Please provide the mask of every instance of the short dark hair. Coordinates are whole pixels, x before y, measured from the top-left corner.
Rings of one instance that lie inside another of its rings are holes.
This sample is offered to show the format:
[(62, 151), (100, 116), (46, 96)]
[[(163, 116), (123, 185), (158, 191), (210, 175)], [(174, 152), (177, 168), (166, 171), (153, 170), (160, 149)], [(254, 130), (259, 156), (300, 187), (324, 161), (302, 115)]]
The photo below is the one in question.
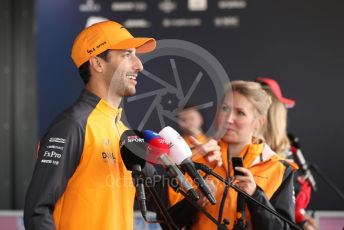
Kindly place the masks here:
[[(90, 76), (90, 71), (89, 66), (90, 68), (89, 61), (87, 61), (81, 65), (78, 70), (79, 70), (79, 74), (81, 77), (85, 85), (89, 82)], [(97, 55), (97, 57), (98, 57), (106, 61), (107, 63), (108, 59), (108, 54), (110, 50), (107, 50)]]

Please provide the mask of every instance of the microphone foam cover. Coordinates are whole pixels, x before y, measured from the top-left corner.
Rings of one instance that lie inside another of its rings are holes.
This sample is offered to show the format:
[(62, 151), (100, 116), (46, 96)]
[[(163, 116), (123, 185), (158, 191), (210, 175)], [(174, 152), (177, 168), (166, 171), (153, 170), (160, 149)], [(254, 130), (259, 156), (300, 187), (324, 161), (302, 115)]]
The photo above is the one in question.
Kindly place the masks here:
[(167, 142), (156, 133), (152, 131), (148, 130), (144, 130), (146, 131), (143, 131), (143, 136), (146, 143), (147, 141), (148, 146), (147, 147), (147, 158), (146, 158), (148, 162), (154, 164), (158, 163), (159, 159), (159, 157), (163, 154), (169, 154), (169, 146)]
[(169, 142), (170, 152), (169, 156), (174, 163), (178, 165), (180, 165), (183, 160), (192, 156), (192, 152), (189, 147), (185, 141), (177, 131), (172, 128), (168, 126), (164, 128), (159, 132), (159, 135), (167, 141)]
[(146, 150), (147, 146), (143, 138), (143, 133), (137, 130), (127, 130), (122, 133), (122, 134), (120, 138), (120, 150), (122, 159), (127, 169), (131, 171), (134, 164), (135, 165), (140, 165), (142, 169), (143, 168), (144, 168), (146, 161), (146, 154), (147, 156)]

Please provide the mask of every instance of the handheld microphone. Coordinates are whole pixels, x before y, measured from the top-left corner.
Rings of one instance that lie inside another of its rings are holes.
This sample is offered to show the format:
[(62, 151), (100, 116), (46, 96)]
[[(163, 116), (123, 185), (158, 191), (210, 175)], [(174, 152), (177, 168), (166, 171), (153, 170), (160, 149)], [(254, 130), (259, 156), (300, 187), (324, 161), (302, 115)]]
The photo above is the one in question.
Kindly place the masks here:
[(120, 150), (123, 161), (127, 170), (132, 171), (133, 182), (136, 188), (136, 197), (139, 204), (142, 215), (146, 220), (147, 212), (146, 199), (142, 175), (142, 171), (141, 171), (144, 167), (146, 163), (146, 144), (142, 137), (142, 133), (136, 130), (127, 130), (122, 133), (120, 140)]
[(187, 181), (185, 177), (178, 167), (173, 163), (167, 154), (169, 153), (169, 147), (165, 140), (158, 135), (158, 134), (154, 132), (146, 129), (143, 133), (144, 140), (148, 143), (147, 149), (148, 151), (147, 161), (154, 164), (159, 163), (163, 165), (167, 172), (170, 178), (175, 178), (180, 186), (186, 191), (187, 195), (191, 197), (195, 200), (198, 200), (199, 198), (198, 194), (196, 193), (191, 184)]
[(288, 134), (288, 137), (291, 143), (291, 153), (294, 155), (292, 155), (296, 163), (301, 169), (304, 174), (304, 179), (308, 180), (314, 192), (315, 191), (317, 190), (316, 186), (316, 182), (313, 176), (308, 164), (303, 155), (300, 149), (299, 139), (291, 134)]
[(180, 165), (182, 169), (188, 173), (191, 178), (195, 181), (203, 193), (211, 203), (211, 204), (216, 205), (216, 200), (212, 193), (210, 189), (203, 178), (199, 173), (196, 168), (194, 163), (191, 159), (192, 153), (189, 147), (185, 141), (180, 135), (180, 134), (171, 127), (167, 126), (159, 132), (159, 135), (170, 143), (170, 154), (172, 161), (178, 165)]

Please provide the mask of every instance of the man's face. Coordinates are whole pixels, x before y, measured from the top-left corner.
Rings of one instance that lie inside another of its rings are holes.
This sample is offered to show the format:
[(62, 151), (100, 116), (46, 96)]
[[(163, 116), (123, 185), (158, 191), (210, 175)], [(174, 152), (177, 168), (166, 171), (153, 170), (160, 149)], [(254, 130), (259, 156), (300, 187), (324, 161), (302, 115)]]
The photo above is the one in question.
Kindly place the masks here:
[(110, 50), (108, 56), (108, 60), (106, 64), (106, 69), (104, 73), (107, 82), (109, 86), (109, 94), (116, 95), (120, 97), (134, 95), (136, 92), (137, 77), (139, 72), (143, 70), (143, 66), (140, 60), (136, 55), (136, 49), (132, 48), (133, 49), (119, 50)]

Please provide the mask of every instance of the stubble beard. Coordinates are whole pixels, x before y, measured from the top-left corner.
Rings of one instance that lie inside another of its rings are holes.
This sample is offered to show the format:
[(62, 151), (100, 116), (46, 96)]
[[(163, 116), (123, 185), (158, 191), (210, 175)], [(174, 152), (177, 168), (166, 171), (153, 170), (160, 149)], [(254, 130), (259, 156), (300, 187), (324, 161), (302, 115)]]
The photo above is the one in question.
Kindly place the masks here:
[(125, 71), (115, 71), (112, 78), (110, 85), (110, 89), (109, 92), (113, 92), (110, 94), (114, 94), (121, 97), (125, 97), (135, 95), (136, 91), (136, 87), (135, 86), (130, 84), (130, 80)]
[(124, 95), (122, 96), (129, 97), (127, 96), (132, 96), (136, 94), (136, 90), (135, 86), (131, 86), (133, 87), (126, 85), (124, 87)]

